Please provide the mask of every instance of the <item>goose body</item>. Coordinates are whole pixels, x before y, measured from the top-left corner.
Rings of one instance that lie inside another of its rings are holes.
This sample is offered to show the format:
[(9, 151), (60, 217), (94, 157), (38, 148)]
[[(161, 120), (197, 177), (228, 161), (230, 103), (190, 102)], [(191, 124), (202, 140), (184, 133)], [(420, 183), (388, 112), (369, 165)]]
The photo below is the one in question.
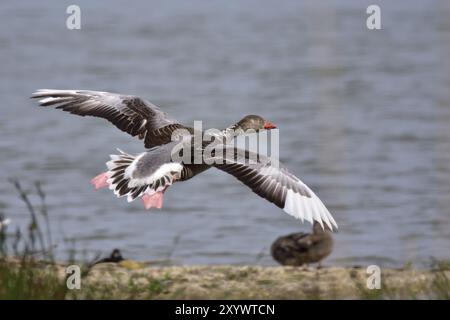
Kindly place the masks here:
[[(245, 151), (226, 144), (218, 146), (225, 152), (214, 153), (205, 158), (203, 163), (195, 163), (172, 159), (172, 152), (179, 142), (173, 141), (172, 135), (182, 132), (183, 141), (190, 142), (195, 129), (183, 125), (170, 117), (159, 108), (151, 103), (138, 97), (105, 92), (82, 90), (53, 90), (43, 89), (33, 93), (32, 98), (38, 99), (41, 106), (52, 106), (80, 116), (91, 116), (104, 118), (121, 130), (142, 140), (147, 150), (137, 155), (132, 155), (122, 151), (110, 156), (111, 160), (106, 163), (108, 169), (91, 180), (96, 189), (107, 187), (113, 191), (117, 197), (126, 197), (128, 201), (133, 201), (137, 198), (141, 198), (146, 209), (162, 207), (164, 192), (175, 182), (187, 180), (212, 167), (219, 169), (232, 175), (249, 187), (255, 193), (273, 203), (295, 218), (319, 223), (322, 228), (325, 224), (330, 230), (337, 228), (337, 224), (327, 209), (313, 191), (275, 159)], [(255, 114), (245, 117), (234, 125), (222, 131), (223, 137), (232, 138), (249, 130), (269, 130), (277, 127), (274, 124)], [(198, 148), (202, 153), (206, 145), (190, 147)], [(248, 159), (256, 159), (253, 163)]]

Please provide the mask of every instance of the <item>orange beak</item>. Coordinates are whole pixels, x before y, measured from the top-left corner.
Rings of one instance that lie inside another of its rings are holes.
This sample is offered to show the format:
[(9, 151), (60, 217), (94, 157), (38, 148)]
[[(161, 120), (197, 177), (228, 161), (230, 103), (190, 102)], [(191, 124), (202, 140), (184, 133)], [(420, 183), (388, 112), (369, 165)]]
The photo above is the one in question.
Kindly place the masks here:
[(274, 124), (269, 121), (265, 120), (264, 125), (264, 129), (273, 129), (277, 128), (275, 124)]

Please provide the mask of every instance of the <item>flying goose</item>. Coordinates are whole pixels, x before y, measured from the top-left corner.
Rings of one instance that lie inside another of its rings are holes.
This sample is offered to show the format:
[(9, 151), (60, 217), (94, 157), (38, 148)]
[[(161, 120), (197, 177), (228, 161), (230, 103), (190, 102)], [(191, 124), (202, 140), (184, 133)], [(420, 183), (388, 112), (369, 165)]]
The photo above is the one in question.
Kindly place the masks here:
[[(144, 141), (146, 151), (135, 156), (119, 150), (119, 154), (109, 156), (111, 160), (106, 163), (108, 171), (100, 174), (91, 180), (96, 189), (108, 187), (119, 197), (127, 197), (129, 202), (141, 197), (146, 209), (154, 207), (159, 208), (163, 207), (163, 195), (167, 188), (177, 181), (185, 181), (211, 167), (215, 167), (234, 176), (250, 188), (255, 193), (273, 203), (294, 217), (312, 223), (316, 220), (323, 228), (323, 221), (329, 229), (337, 228), (337, 224), (322, 202), (309, 187), (275, 160), (261, 155), (257, 155), (225, 144), (218, 147), (227, 152), (213, 152), (204, 163), (196, 164), (173, 160), (172, 151), (180, 143), (172, 140), (172, 134), (178, 130), (186, 132), (187, 142), (194, 133), (194, 129), (185, 126), (170, 117), (159, 108), (151, 103), (138, 97), (107, 92), (80, 90), (64, 90), (42, 89), (32, 94), (31, 98), (39, 99), (40, 106), (52, 106), (77, 115), (98, 117), (106, 119), (123, 131)], [(231, 138), (252, 130), (268, 130), (276, 128), (274, 124), (256, 115), (248, 115), (234, 125), (222, 131), (224, 137)]]

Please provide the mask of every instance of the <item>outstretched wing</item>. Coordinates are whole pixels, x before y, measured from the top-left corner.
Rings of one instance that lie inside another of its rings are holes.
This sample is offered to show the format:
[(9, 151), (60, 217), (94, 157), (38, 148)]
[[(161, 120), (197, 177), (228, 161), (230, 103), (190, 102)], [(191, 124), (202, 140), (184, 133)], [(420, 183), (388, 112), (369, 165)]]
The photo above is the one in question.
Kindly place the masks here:
[(232, 175), (252, 189), (253, 192), (273, 203), (289, 214), (302, 220), (308, 220), (312, 225), (314, 220), (318, 222), (323, 226), (323, 221), (333, 231), (333, 226), (337, 229), (337, 224), (327, 209), (322, 202), (307, 185), (289, 171), (276, 160), (264, 156), (240, 149), (231, 147), (225, 147), (219, 156), (216, 154), (205, 160), (209, 163), (213, 162), (215, 167)]
[(32, 94), (31, 98), (38, 98), (40, 106), (54, 106), (65, 111), (82, 116), (89, 116), (100, 117), (108, 120), (121, 130), (144, 141), (146, 148), (164, 144), (171, 141), (171, 135), (174, 130), (184, 127), (175, 120), (170, 118), (155, 105), (136, 96), (124, 95), (113, 93), (96, 91), (78, 90), (64, 90), (42, 89)]

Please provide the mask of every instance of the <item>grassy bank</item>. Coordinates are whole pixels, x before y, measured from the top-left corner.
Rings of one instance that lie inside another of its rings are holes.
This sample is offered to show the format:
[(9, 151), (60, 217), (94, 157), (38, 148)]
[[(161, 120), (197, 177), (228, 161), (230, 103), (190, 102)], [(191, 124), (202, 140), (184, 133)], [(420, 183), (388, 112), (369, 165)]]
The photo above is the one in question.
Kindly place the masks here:
[(81, 289), (69, 290), (66, 285), (66, 266), (59, 264), (9, 259), (0, 261), (0, 299), (450, 299), (450, 268), (444, 262), (430, 270), (404, 269), (382, 269), (381, 274), (381, 289), (368, 289), (366, 285), (368, 276), (364, 268), (355, 268), (332, 267), (323, 269), (286, 267), (236, 266), (183, 266), (155, 267), (127, 260), (117, 264), (111, 263), (100, 264), (87, 268), (82, 268)]

